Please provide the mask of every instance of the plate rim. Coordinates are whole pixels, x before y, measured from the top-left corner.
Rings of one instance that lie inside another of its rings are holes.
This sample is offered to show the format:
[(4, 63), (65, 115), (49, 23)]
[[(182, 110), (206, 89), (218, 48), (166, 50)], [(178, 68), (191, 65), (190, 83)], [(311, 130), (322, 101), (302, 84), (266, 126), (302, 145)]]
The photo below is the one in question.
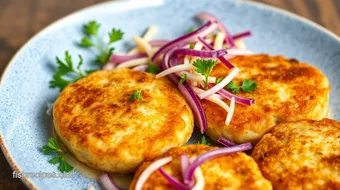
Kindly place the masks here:
[[(108, 4), (125, 3), (129, 3), (133, 2), (137, 0), (115, 0), (117, 1), (110, 1), (98, 3), (85, 7), (70, 13), (54, 21), (43, 28), (27, 40), (16, 52), (5, 67), (0, 77), (0, 88), (4, 82), (4, 78), (8, 70), (16, 58), (23, 50), (29, 44), (39, 36), (39, 35), (55, 25), (57, 25), (61, 22), (70, 18), (77, 14), (87, 10)], [(258, 2), (247, 0), (240, 0), (239, 3), (249, 4), (255, 6), (269, 10), (287, 16), (305, 23), (329, 36), (330, 37), (336, 40), (340, 43), (340, 36), (339, 36), (333, 32), (317, 23), (287, 10), (260, 2)], [(8, 163), (13, 171), (21, 172), (21, 170), (15, 161), (10, 153), (7, 148), (1, 131), (0, 132), (0, 147)], [(39, 189), (30, 179), (23, 175), (20, 179), (24, 184), (24, 185), (30, 189)], [(138, 3), (145, 1), (149, 0), (138, 0), (138, 1)], [(238, 3), (235, 0), (234, 3)]]

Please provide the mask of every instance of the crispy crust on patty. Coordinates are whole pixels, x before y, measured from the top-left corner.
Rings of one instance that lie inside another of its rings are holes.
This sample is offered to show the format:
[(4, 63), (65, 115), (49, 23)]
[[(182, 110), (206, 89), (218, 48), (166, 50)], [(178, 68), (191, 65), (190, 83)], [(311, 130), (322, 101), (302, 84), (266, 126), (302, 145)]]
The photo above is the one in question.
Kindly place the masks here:
[[(310, 119), (319, 120), (327, 116), (328, 112), (328, 103), (330, 87), (328, 80), (318, 69), (308, 64), (301, 63), (294, 59), (288, 59), (281, 56), (271, 56), (263, 55), (239, 56), (231, 59), (231, 62), (240, 68), (240, 72), (234, 81), (239, 84), (246, 79), (251, 79), (259, 84), (256, 90), (250, 93), (245, 93), (241, 91), (238, 95), (242, 97), (255, 98), (255, 105), (251, 106), (247, 106), (236, 104), (235, 109), (235, 113), (229, 126), (225, 126), (225, 120), (227, 113), (223, 109), (211, 102), (204, 100), (202, 104), (206, 114), (208, 122), (208, 128), (206, 132), (212, 140), (216, 141), (218, 137), (223, 136), (238, 143), (249, 142), (257, 142), (263, 135), (271, 130), (277, 123), (285, 121), (294, 121), (304, 119)], [(230, 71), (223, 64), (218, 64), (213, 70), (212, 75), (216, 77), (226, 77)], [(226, 100), (228, 104), (231, 102)]]
[[(53, 112), (55, 128), (58, 135), (66, 146), (79, 160), (96, 169), (109, 172), (126, 173), (135, 171), (144, 159), (151, 159), (163, 153), (173, 147), (180, 146), (186, 143), (192, 134), (193, 128), (193, 115), (191, 109), (175, 86), (167, 78), (155, 79), (154, 75), (137, 71), (124, 69), (109, 71), (98, 71), (70, 85), (64, 89), (54, 105), (54, 112)], [(128, 101), (130, 95), (140, 89), (144, 100)]]
[[(252, 190), (256, 189), (260, 190), (272, 189), (270, 182), (263, 177), (256, 164), (252, 158), (244, 153), (239, 152), (209, 160), (200, 166), (204, 176), (205, 181), (205, 185), (204, 189), (208, 190), (213, 189), (220, 189), (239, 190), (243, 189)], [(172, 156), (172, 162), (164, 166), (163, 167), (167, 173), (181, 181), (182, 177), (180, 163), (180, 156), (187, 153), (191, 158), (196, 157), (208, 151), (216, 149), (218, 147), (211, 147), (204, 145), (193, 144), (185, 146), (173, 148), (155, 160), (156, 160), (162, 157)], [(156, 190), (174, 189), (158, 170), (151, 175), (143, 186), (143, 190)], [(133, 190), (140, 174), (154, 161), (145, 161), (137, 171), (133, 181), (129, 189)]]
[(258, 164), (264, 176), (272, 182), (274, 188), (279, 190), (312, 189), (340, 189), (340, 122), (328, 119), (324, 119), (320, 121), (305, 120), (293, 122), (282, 123), (275, 127), (272, 133), (266, 134), (255, 147), (252, 153), (252, 156)]

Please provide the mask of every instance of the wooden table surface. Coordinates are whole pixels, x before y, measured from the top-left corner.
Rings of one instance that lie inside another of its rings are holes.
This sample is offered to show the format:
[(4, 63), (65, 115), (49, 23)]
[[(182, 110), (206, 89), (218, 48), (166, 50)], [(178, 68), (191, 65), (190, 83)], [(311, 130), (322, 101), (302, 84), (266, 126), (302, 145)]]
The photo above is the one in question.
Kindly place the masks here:
[[(68, 14), (77, 10), (103, 1), (104, 0), (74, 0), (70, 1), (62, 0), (0, 0), (0, 74), (17, 50), (36, 33), (49, 24), (58, 19)], [(321, 25), (340, 36), (340, 0), (256, 0), (258, 1), (288, 10), (311, 20)], [(0, 190), (5, 189), (26, 189), (19, 179), (12, 179), (12, 171), (1, 151), (0, 156)]]

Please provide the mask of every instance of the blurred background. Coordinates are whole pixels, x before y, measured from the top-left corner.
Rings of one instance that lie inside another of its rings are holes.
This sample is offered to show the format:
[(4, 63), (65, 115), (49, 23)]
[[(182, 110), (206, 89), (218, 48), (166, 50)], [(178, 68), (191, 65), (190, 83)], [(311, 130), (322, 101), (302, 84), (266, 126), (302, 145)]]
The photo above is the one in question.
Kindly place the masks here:
[[(82, 8), (105, 1), (103, 0), (18, 0), (0, 0), (0, 74), (2, 73), (4, 68), (19, 48), (32, 37), (32, 36), (51, 23), (64, 16)], [(284, 9), (306, 18), (317, 23), (331, 31), (340, 37), (340, 0), (251, 0), (253, 1), (260, 2)], [(12, 171), (1, 151), (0, 153), (0, 190), (17, 189), (26, 189), (26, 188), (19, 179), (12, 179)]]

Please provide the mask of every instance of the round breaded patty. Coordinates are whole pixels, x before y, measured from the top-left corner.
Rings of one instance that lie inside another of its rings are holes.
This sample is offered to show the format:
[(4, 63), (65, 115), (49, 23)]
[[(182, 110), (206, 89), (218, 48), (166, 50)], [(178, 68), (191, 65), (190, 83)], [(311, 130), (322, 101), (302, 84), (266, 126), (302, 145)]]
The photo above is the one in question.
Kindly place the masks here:
[(282, 123), (275, 127), (271, 133), (265, 135), (253, 149), (252, 156), (258, 164), (264, 176), (272, 182), (274, 189), (282, 190), (315, 189), (340, 189), (340, 123), (336, 121), (328, 119), (324, 119), (320, 121), (305, 120), (293, 122)]
[[(102, 171), (121, 173), (134, 172), (144, 159), (151, 159), (165, 152), (170, 148), (180, 146), (186, 143), (189, 139), (193, 131), (194, 124), (192, 111), (187, 103), (175, 86), (167, 78), (155, 79), (155, 75), (128, 69), (119, 69), (111, 71), (98, 71), (70, 85), (63, 90), (54, 105), (53, 117), (56, 131), (61, 140), (72, 153), (81, 161), (89, 166)], [(129, 101), (131, 95), (141, 89), (142, 100)]]
[[(279, 122), (288, 121), (294, 121), (304, 119), (310, 119), (319, 120), (327, 116), (328, 112), (328, 105), (330, 86), (327, 78), (316, 68), (308, 64), (300, 63), (294, 59), (287, 59), (281, 56), (255, 55), (249, 56), (237, 56), (230, 61), (239, 68), (240, 72), (233, 81), (240, 85), (243, 80), (250, 79), (254, 81), (258, 84), (256, 90), (250, 93), (246, 93), (241, 90), (238, 96), (252, 98), (256, 100), (254, 106), (247, 106), (236, 103), (234, 115), (229, 126), (225, 125), (225, 120), (227, 113), (224, 109), (211, 102), (204, 99), (202, 105), (206, 113), (208, 124), (208, 128), (206, 132), (212, 140), (216, 141), (221, 136), (238, 143), (251, 142), (255, 143), (266, 133)], [(216, 77), (224, 77), (231, 71), (222, 64), (217, 64), (211, 74)], [(231, 101), (225, 100), (229, 105)]]
[[(265, 190), (272, 189), (271, 183), (263, 177), (258, 167), (253, 159), (249, 156), (242, 152), (238, 152), (212, 159), (203, 163), (200, 167), (204, 176), (205, 184), (204, 189), (207, 190), (219, 189), (238, 190)], [(192, 159), (208, 151), (216, 149), (218, 147), (210, 147), (205, 145), (194, 144), (185, 146), (173, 148), (158, 158), (152, 161), (147, 161), (142, 164), (137, 171), (129, 189), (134, 190), (138, 178), (145, 169), (154, 161), (162, 157), (172, 156), (172, 161), (164, 166), (163, 167), (167, 173), (181, 181), (183, 181), (182, 177), (180, 161), (180, 155), (187, 154)], [(144, 184), (142, 190), (156, 190), (175, 189), (159, 171), (156, 171), (150, 176)]]

